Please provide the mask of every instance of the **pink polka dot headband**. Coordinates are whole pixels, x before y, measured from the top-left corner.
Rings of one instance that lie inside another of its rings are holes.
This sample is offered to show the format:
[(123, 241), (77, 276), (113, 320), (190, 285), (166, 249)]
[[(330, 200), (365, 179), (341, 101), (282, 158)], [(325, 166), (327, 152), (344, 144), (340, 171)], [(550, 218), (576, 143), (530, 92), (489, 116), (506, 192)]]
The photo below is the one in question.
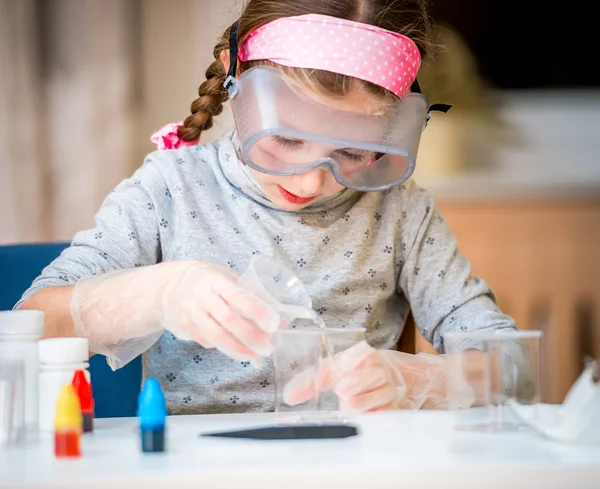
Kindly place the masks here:
[(325, 70), (357, 78), (385, 88), (400, 97), (409, 92), (421, 65), (420, 53), (414, 42), (406, 36), (371, 25), (317, 14), (281, 18), (263, 25), (251, 32), (239, 47), (238, 58), (242, 61), (260, 60), (266, 59), (284, 66)]

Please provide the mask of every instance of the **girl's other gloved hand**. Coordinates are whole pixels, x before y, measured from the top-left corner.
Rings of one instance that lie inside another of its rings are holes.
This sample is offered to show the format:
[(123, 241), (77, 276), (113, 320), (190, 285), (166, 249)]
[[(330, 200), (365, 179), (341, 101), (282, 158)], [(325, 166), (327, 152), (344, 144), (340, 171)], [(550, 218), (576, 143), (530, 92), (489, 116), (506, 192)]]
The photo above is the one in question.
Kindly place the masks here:
[[(391, 409), (443, 409), (447, 407), (446, 397), (445, 362), (443, 355), (437, 356), (422, 353), (415, 355), (389, 350), (379, 350), (370, 346), (366, 341), (362, 341), (349, 349), (336, 355), (331, 359), (325, 360), (317, 373), (313, 368), (300, 373), (289, 382), (284, 391), (284, 402), (289, 405), (300, 404), (317, 395), (319, 391), (332, 389), (338, 397), (341, 412), (366, 412)], [(469, 385), (465, 383), (463, 397), (465, 407), (471, 406), (475, 400), (475, 394)]]

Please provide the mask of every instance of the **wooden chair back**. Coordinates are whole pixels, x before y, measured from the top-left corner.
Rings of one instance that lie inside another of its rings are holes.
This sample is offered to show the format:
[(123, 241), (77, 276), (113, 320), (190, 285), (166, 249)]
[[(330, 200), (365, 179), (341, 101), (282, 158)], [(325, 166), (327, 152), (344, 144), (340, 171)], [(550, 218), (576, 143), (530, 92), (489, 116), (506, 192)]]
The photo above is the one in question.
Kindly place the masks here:
[(412, 354), (416, 354), (421, 352), (433, 354), (438, 354), (433, 347), (419, 332), (412, 313), (410, 313), (407, 319), (401, 336), (398, 341), (396, 349), (402, 352)]

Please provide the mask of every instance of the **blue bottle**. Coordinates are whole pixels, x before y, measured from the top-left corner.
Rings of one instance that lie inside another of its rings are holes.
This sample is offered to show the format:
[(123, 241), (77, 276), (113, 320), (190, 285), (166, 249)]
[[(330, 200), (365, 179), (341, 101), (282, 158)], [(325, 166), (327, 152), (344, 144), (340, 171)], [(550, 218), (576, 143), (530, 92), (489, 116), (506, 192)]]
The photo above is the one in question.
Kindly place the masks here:
[(144, 383), (138, 399), (138, 408), (137, 415), (139, 419), (140, 425), (141, 447), (143, 452), (161, 452), (165, 451), (165, 426), (167, 414), (165, 398), (157, 379), (153, 378), (147, 378)]

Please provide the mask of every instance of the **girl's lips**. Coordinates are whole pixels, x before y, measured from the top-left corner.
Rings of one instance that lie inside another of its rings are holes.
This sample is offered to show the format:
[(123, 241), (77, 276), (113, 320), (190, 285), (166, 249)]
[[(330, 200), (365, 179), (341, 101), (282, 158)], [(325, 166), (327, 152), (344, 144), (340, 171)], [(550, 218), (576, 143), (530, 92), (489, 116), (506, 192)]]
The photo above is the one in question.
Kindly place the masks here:
[(277, 185), (278, 188), (282, 196), (289, 202), (293, 204), (297, 204), (299, 205), (306, 204), (314, 200), (316, 196), (305, 198), (296, 195), (291, 193), (282, 187), (283, 186)]

